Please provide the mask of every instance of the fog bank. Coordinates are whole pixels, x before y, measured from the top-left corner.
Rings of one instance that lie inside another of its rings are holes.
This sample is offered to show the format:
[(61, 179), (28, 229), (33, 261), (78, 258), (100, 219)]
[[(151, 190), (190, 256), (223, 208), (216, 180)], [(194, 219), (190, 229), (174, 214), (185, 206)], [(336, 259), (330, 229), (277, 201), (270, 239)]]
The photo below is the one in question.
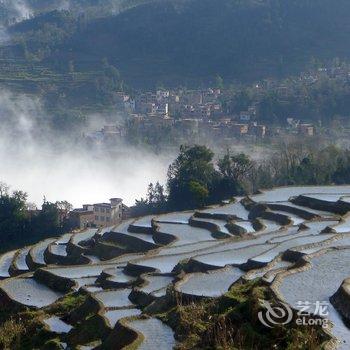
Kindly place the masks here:
[(107, 200), (112, 197), (122, 197), (128, 205), (146, 194), (147, 186), (150, 182), (165, 181), (167, 168), (173, 157), (169, 155), (158, 156), (153, 153), (123, 145), (112, 150), (98, 149), (90, 150), (82, 140), (53, 133), (45, 123), (45, 112), (42, 107), (40, 100), (24, 95), (14, 95), (4, 90), (0, 90), (0, 180), (9, 184), (12, 189), (19, 189), (28, 192), (29, 200), (41, 206), (44, 196), (50, 201), (67, 200), (77, 207), (85, 203), (93, 203)]

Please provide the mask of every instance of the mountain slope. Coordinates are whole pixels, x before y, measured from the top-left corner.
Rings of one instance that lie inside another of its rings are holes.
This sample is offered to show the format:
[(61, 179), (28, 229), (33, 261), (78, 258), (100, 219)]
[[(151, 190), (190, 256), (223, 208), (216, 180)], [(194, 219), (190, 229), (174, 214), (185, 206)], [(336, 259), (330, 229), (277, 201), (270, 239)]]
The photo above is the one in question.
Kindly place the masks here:
[[(74, 36), (67, 44), (72, 50), (70, 57), (77, 60), (107, 58), (134, 79), (140, 78), (169, 81), (177, 77), (188, 78), (206, 78), (218, 74), (231, 79), (237, 78), (244, 79), (287, 73), (300, 70), (314, 57), (328, 59), (338, 56), (346, 58), (350, 57), (349, 34), (350, 3), (345, 0), (332, 1), (328, 0), (280, 0), (270, 1), (193, 0), (181, 2), (165, 2), (145, 5), (111, 18), (100, 20), (90, 24), (84, 31)], [(63, 59), (67, 58), (67, 51), (63, 48)]]
[(350, 2), (346, 0), (263, 0), (187, 0), (169, 1), (165, 0), (145, 4), (111, 17), (93, 20), (77, 30), (63, 41), (53, 44), (52, 53), (45, 58), (46, 63), (75, 61), (76, 65), (93, 66), (105, 58), (120, 69), (125, 79), (136, 84), (172, 83), (209, 81), (218, 74), (229, 80), (236, 79), (247, 80), (271, 76), (279, 76), (297, 72), (305, 68), (313, 58), (327, 60), (337, 57), (350, 59)]
[(143, 3), (149, 2), (151, 0), (0, 0), (0, 24), (3, 24), (17, 22), (35, 16), (39, 14), (56, 10), (68, 10), (75, 14), (79, 14), (83, 13), (91, 17), (100, 17), (118, 13)]

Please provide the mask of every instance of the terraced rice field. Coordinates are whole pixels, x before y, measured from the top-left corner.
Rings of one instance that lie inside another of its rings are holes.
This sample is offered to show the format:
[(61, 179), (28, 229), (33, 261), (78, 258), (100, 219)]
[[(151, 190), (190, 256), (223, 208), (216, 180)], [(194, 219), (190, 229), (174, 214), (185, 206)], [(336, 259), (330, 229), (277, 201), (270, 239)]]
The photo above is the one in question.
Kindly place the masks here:
[(259, 245), (253, 245), (240, 249), (226, 250), (215, 253), (205, 254), (207, 255), (201, 255), (195, 258), (195, 260), (202, 263), (206, 265), (218, 267), (223, 267), (227, 265), (233, 265), (237, 266), (245, 264), (248, 260), (260, 255), (261, 254), (270, 250), (277, 247), (277, 244), (263, 244)]
[(137, 309), (121, 309), (117, 310), (114, 310), (106, 311), (103, 316), (107, 319), (111, 328), (114, 328), (117, 322), (121, 319), (134, 316), (137, 316), (141, 314), (141, 310)]
[(160, 223), (158, 227), (158, 231), (175, 237), (176, 241), (173, 245), (176, 246), (184, 245), (194, 243), (201, 241), (215, 240), (210, 231), (196, 227), (192, 227), (188, 225), (168, 224)]
[(261, 223), (263, 224), (265, 228), (263, 229), (261, 233), (271, 232), (276, 231), (281, 229), (281, 227), (278, 223), (268, 220), (260, 219)]
[(271, 204), (276, 204), (281, 205), (285, 207), (285, 211), (288, 213), (291, 210), (288, 208), (292, 208), (304, 211), (311, 214), (317, 215), (321, 217), (326, 217), (330, 215), (330, 213), (324, 211), (312, 209), (312, 208), (305, 207), (298, 205), (295, 204), (288, 201), (283, 201), (281, 202), (271, 202)]
[(49, 328), (49, 330), (55, 333), (60, 334), (68, 333), (73, 327), (64, 322), (59, 318), (54, 316), (43, 320), (44, 324)]
[(282, 187), (276, 188), (272, 190), (263, 191), (263, 193), (251, 197), (255, 202), (274, 202), (289, 201), (290, 198), (299, 196), (305, 194), (325, 194), (323, 195), (335, 194), (350, 195), (350, 187), (348, 186), (298, 186), (294, 187)]
[(115, 290), (98, 292), (92, 295), (98, 300), (98, 301), (102, 303), (104, 307), (109, 309), (116, 308), (120, 308), (132, 306), (132, 304), (128, 297), (131, 291), (132, 290), (126, 289), (122, 289), (120, 290)]
[(328, 241), (330, 242), (326, 242), (320, 246), (308, 248), (306, 247), (293, 248), (293, 251), (298, 251), (304, 253), (302, 254), (310, 255), (315, 253), (325, 248), (333, 248), (350, 247), (350, 237), (349, 233), (344, 235), (338, 235), (335, 237), (339, 239)]
[(168, 274), (172, 272), (176, 265), (182, 261), (190, 258), (194, 254), (188, 253), (183, 254), (169, 255), (164, 256), (150, 257), (140, 260), (131, 261), (132, 266), (140, 267), (142, 270), (142, 267), (149, 268), (164, 274)]
[[(345, 249), (337, 251), (329, 251), (315, 257), (308, 259), (309, 263), (304, 270), (293, 273), (286, 276), (281, 276), (280, 284), (276, 283), (275, 287), (280, 293), (283, 298), (292, 306), (298, 310), (298, 301), (306, 301), (310, 302), (310, 311), (316, 314), (319, 312), (316, 308), (317, 302), (329, 302), (329, 298), (336, 292), (344, 279), (348, 278), (350, 262), (350, 250)], [(348, 349), (350, 345), (350, 332), (345, 325), (333, 307), (329, 303), (329, 318), (333, 325), (333, 334), (343, 342), (342, 348)]]
[(226, 226), (227, 225), (227, 221), (223, 220), (211, 219), (195, 219), (195, 221), (199, 222), (210, 223), (216, 225), (218, 229), (218, 232), (220, 232), (224, 234), (230, 235), (230, 233)]
[(85, 231), (80, 233), (78, 233), (73, 235), (70, 240), (73, 244), (78, 245), (85, 241), (90, 239), (96, 234), (98, 230), (96, 229), (89, 229)]
[(73, 279), (75, 283), (75, 285), (74, 290), (78, 291), (81, 287), (90, 286), (95, 284), (97, 279), (96, 277), (88, 277), (84, 278), (79, 278)]
[(150, 294), (158, 291), (168, 287), (172, 282), (173, 281), (173, 277), (169, 276), (164, 276), (153, 275), (149, 276), (144, 276), (145, 281), (146, 283), (140, 290), (147, 294)]
[[(85, 296), (85, 303), (69, 314), (48, 315), (41, 319), (45, 327), (69, 347), (94, 349), (119, 339), (115, 332), (127, 329), (135, 335), (129, 344), (132, 348), (145, 349), (172, 349), (177, 345), (174, 330), (148, 311), (174, 302), (174, 297), (195, 302), (199, 299), (218, 298), (227, 292), (231, 286), (258, 279), (268, 288), (276, 292), (280, 299), (295, 308), (299, 300), (318, 301), (328, 301), (337, 291), (344, 280), (350, 277), (350, 216), (311, 208), (305, 198), (332, 206), (343, 205), (350, 197), (350, 186), (334, 187), (305, 187), (277, 188), (251, 197), (250, 210), (258, 204), (267, 204), (268, 215), (257, 216), (263, 228), (257, 231), (256, 226), (249, 218), (250, 211), (243, 206), (242, 198), (237, 198), (236, 202), (197, 211), (172, 213), (128, 220), (115, 227), (88, 230), (40, 242), (34, 246), (7, 253), (0, 257), (0, 307), (11, 305), (20, 308), (43, 308), (48, 307), (67, 294)], [(342, 320), (340, 310), (330, 304), (328, 318), (334, 325), (331, 333), (342, 342), (339, 348), (350, 349), (350, 331)], [(80, 332), (85, 322), (97, 322), (96, 330), (104, 330), (85, 340), (71, 335)], [(102, 261), (99, 243), (108, 243), (102, 249), (115, 249), (115, 253), (110, 260)], [(229, 222), (245, 229), (238, 235), (232, 234), (225, 225)], [(274, 220), (273, 213), (289, 218), (289, 225), (284, 225)], [(291, 203), (299, 196), (303, 196), (302, 205)], [(77, 262), (74, 266), (60, 266), (68, 261)], [(71, 339), (79, 339), (79, 344), (71, 343)], [(51, 265), (46, 264), (49, 255)], [(308, 221), (303, 216), (313, 218)], [(73, 319), (72, 323), (64, 322)]]
[(16, 251), (12, 251), (4, 254), (0, 257), (0, 278), (5, 278), (10, 277), (9, 269), (12, 262), (15, 257)]
[(337, 233), (350, 233), (350, 216), (348, 216), (344, 218), (342, 222), (332, 227)]
[(52, 290), (46, 286), (37, 282), (37, 281), (32, 278), (13, 278), (5, 281), (1, 284), (1, 288), (7, 295), (10, 299), (18, 303), (26, 306), (40, 308), (45, 307), (52, 304), (58, 300), (64, 294)]
[(176, 212), (178, 213), (173, 213), (165, 214), (155, 217), (156, 222), (171, 223), (188, 224), (189, 220), (194, 214), (194, 212)]
[(44, 241), (31, 248), (30, 253), (31, 256), (34, 263), (38, 265), (44, 265), (46, 264), (45, 260), (44, 255), (45, 250), (47, 249), (49, 245), (55, 242), (55, 239), (48, 239)]
[(336, 202), (344, 195), (342, 194), (324, 194), (320, 193), (322, 194), (306, 194), (305, 196), (309, 198), (315, 199), (327, 202)]
[(121, 284), (130, 283), (136, 280), (135, 279), (135, 278), (126, 274), (124, 270), (120, 268), (111, 268), (104, 270), (104, 273), (108, 275), (107, 280), (113, 282)]
[(63, 244), (55, 244), (51, 245), (51, 251), (54, 255), (63, 256), (67, 256), (67, 246)]
[(144, 241), (151, 243), (155, 243), (152, 235), (139, 233), (134, 233), (128, 232), (127, 234), (128, 236), (143, 240)]
[(173, 331), (169, 327), (165, 325), (160, 321), (156, 319), (147, 319), (143, 320), (138, 320), (129, 322), (130, 327), (143, 335), (142, 343), (139, 347), (140, 350), (147, 350), (162, 349), (166, 350), (169, 349), (173, 349), (176, 343), (174, 338)]
[(332, 235), (320, 235), (318, 236), (314, 235), (312, 236), (308, 236), (299, 238), (295, 238), (286, 241), (277, 246), (270, 250), (258, 256), (252, 257), (252, 261), (263, 263), (268, 263), (275, 259), (279, 254), (284, 252), (294, 247), (309, 245), (315, 245), (321, 242), (325, 241), (330, 240), (336, 236)]
[(30, 270), (26, 261), (26, 256), (28, 255), (30, 248), (30, 246), (19, 251), (17, 257), (14, 257), (13, 263), (17, 270), (19, 270), (23, 272)]
[(69, 233), (65, 234), (58, 239), (55, 243), (58, 244), (68, 244), (68, 243), (72, 237), (73, 235), (72, 233)]
[(134, 225), (140, 227), (147, 228), (151, 228), (152, 226), (152, 219), (155, 217), (152, 215), (144, 217), (143, 217), (134, 221), (133, 224)]
[(49, 268), (44, 269), (49, 272), (54, 276), (74, 279), (91, 277), (98, 276), (102, 273), (102, 271), (106, 269), (111, 267), (111, 265), (107, 264), (99, 264), (95, 265), (77, 266), (72, 267), (68, 267), (56, 268), (57, 267)]
[(241, 199), (237, 199), (237, 202), (235, 203), (230, 204), (218, 207), (207, 209), (200, 212), (214, 214), (222, 214), (235, 216), (237, 218), (243, 220), (248, 220), (249, 211), (245, 209), (245, 207), (238, 201)]
[(235, 222), (235, 226), (236, 225), (244, 229), (246, 233), (251, 233), (255, 232), (255, 230), (252, 223), (249, 221), (241, 221), (239, 222)]
[(287, 213), (283, 211), (274, 211), (274, 213), (283, 215), (287, 216), (293, 221), (293, 225), (298, 225), (304, 222), (305, 220), (298, 216), (290, 213)]
[(175, 288), (180, 292), (187, 295), (194, 296), (218, 297), (227, 292), (230, 286), (243, 276), (244, 272), (238, 268), (232, 267), (227, 267), (227, 268), (208, 273), (196, 273), (188, 276), (181, 282)]

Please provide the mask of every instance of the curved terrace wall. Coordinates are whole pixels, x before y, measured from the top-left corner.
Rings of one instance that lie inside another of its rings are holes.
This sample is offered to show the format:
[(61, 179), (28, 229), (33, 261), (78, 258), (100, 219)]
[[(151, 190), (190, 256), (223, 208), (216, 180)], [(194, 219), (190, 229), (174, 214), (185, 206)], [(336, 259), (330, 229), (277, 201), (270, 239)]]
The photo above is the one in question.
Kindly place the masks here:
[(72, 346), (76, 346), (80, 344), (84, 344), (92, 342), (98, 340), (102, 340), (102, 341), (108, 337), (110, 333), (110, 329), (104, 317), (98, 313), (90, 317), (89, 317), (78, 324), (68, 333), (67, 338), (67, 342)]
[(228, 221), (235, 220), (239, 219), (234, 215), (228, 214), (219, 214), (204, 212), (196, 211), (193, 217), (196, 218), (208, 219), (221, 220)]
[(34, 278), (38, 281), (44, 284), (52, 289), (65, 293), (70, 292), (73, 287), (75, 286), (75, 282), (71, 279), (67, 277), (58, 276), (54, 274), (47, 270), (41, 268), (37, 270), (36, 270), (34, 274)]
[(5, 313), (9, 312), (22, 311), (26, 309), (26, 307), (20, 303), (19, 303), (11, 298), (11, 296), (6, 293), (1, 287), (1, 281), (0, 284), (0, 305), (1, 311)]
[(157, 244), (164, 245), (168, 245), (177, 241), (178, 239), (176, 236), (166, 233), (160, 231), (160, 228), (158, 224), (156, 223), (155, 222), (153, 229), (153, 236), (154, 240)]
[[(104, 308), (103, 304), (99, 302), (96, 298), (94, 298), (92, 294), (88, 294), (88, 295), (85, 301), (81, 306), (74, 310), (69, 314), (67, 318), (69, 322), (69, 323), (76, 324), (82, 321), (87, 317), (92, 314), (99, 314), (102, 310), (103, 312)], [(103, 316), (104, 323), (108, 328), (107, 324)]]
[(152, 267), (145, 266), (139, 265), (129, 262), (128, 262), (125, 268), (125, 272), (126, 272), (131, 276), (137, 277), (145, 273), (150, 273), (159, 272), (158, 270)]
[(190, 226), (200, 228), (205, 229), (211, 232), (213, 237), (217, 239), (221, 239), (230, 238), (231, 236), (222, 232), (221, 231), (219, 226), (214, 223), (205, 221), (202, 221), (199, 219), (190, 218), (189, 223)]
[(98, 241), (95, 245), (91, 250), (92, 254), (98, 257), (102, 260), (110, 260), (132, 252), (131, 250), (126, 248), (127, 247), (120, 247), (110, 242)]
[(292, 203), (303, 206), (309, 207), (313, 209), (324, 211), (326, 211), (337, 214), (344, 215), (348, 212), (350, 211), (350, 203), (340, 201), (334, 202), (330, 202), (315, 198), (308, 197), (307, 195), (301, 195), (291, 200)]
[(289, 213), (294, 214), (308, 221), (313, 220), (320, 219), (320, 216), (316, 214), (308, 212), (306, 209), (304, 210), (286, 205), (287, 204), (267, 204), (267, 207), (272, 210), (283, 211), (285, 211)]
[(98, 350), (120, 350), (122, 349), (127, 350), (131, 350), (135, 349), (143, 342), (144, 336), (140, 333), (134, 330), (128, 326), (126, 319), (123, 319), (118, 321), (115, 327), (110, 334), (105, 340), (99, 348), (98, 346)]
[(337, 291), (330, 299), (333, 305), (340, 314), (349, 322), (350, 322), (350, 278), (343, 281), (343, 282)]
[(25, 247), (20, 250), (16, 252), (9, 268), (9, 275), (15, 277), (21, 275), (25, 273), (28, 273), (29, 269), (29, 267), (26, 269), (21, 269), (17, 264), (17, 259), (23, 249), (29, 249), (29, 247)]
[(130, 224), (128, 227), (128, 232), (135, 233), (146, 234), (151, 235), (153, 234), (153, 230), (152, 227), (148, 227), (140, 226), (134, 224)]
[(110, 278), (114, 277), (114, 275), (107, 273), (109, 272), (103, 271), (97, 279), (97, 283), (104, 289), (117, 289), (122, 288), (120, 289), (132, 287), (138, 281), (134, 280), (122, 282), (110, 280)]
[(71, 255), (67, 253), (67, 255), (66, 256), (54, 254), (51, 249), (52, 245), (52, 244), (47, 247), (44, 253), (44, 257), (47, 264), (61, 265), (65, 266), (66, 265), (80, 265), (89, 264), (90, 260), (86, 257), (80, 254), (81, 255)]
[(110, 232), (104, 235), (104, 240), (107, 241), (116, 242), (122, 245), (124, 245), (132, 252), (142, 252), (150, 250), (155, 249), (158, 247), (157, 245), (143, 240), (139, 238), (116, 232)]

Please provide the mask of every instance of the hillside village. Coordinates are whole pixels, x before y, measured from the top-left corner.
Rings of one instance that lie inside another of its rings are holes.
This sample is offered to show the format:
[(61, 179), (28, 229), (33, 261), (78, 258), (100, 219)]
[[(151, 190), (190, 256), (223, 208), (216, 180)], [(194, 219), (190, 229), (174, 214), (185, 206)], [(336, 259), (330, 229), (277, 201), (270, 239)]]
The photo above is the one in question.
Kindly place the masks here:
[(117, 110), (126, 113), (127, 117), (125, 124), (106, 125), (100, 130), (84, 135), (88, 140), (95, 143), (101, 143), (126, 140), (130, 140), (130, 133), (134, 133), (151, 136), (164, 131), (172, 131), (177, 140), (188, 140), (194, 137), (201, 138), (215, 138), (253, 142), (271, 137), (277, 137), (283, 134), (289, 134), (313, 137), (317, 130), (314, 124), (305, 122), (292, 118), (287, 118), (285, 127), (262, 124), (257, 120), (257, 106), (253, 105), (237, 114), (233, 114), (224, 109), (222, 100), (227, 94), (220, 89), (207, 88), (209, 89), (184, 91), (180, 90), (158, 90), (154, 92), (144, 92), (139, 94), (134, 98), (127, 94), (117, 93)]
[[(162, 134), (170, 133), (174, 139), (188, 141), (194, 138), (205, 139), (216, 139), (250, 143), (265, 139), (271, 141), (291, 135), (303, 137), (312, 137), (319, 135), (325, 138), (332, 138), (333, 132), (337, 132), (339, 136), (347, 137), (349, 132), (347, 116), (334, 115), (332, 120), (327, 123), (313, 115), (301, 115), (289, 113), (288, 109), (284, 114), (274, 115), (273, 111), (267, 116), (263, 106), (267, 97), (273, 96), (279, 105), (287, 105), (292, 101), (302, 98), (302, 94), (306, 88), (312, 93), (314, 86), (321, 85), (325, 83), (345, 87), (350, 83), (350, 69), (346, 66), (337, 65), (310, 71), (287, 81), (267, 79), (245, 87), (231, 88), (226, 87), (219, 80), (218, 87), (210, 87), (199, 89), (176, 88), (172, 89), (160, 89), (152, 91), (140, 91), (131, 93), (115, 92), (115, 109), (125, 115), (126, 122), (121, 124), (113, 124), (105, 125), (101, 130), (85, 135), (91, 142), (103, 143), (107, 141), (130, 140), (135, 135), (153, 137), (157, 134)], [(249, 93), (244, 108), (237, 106), (232, 106), (235, 97)]]

